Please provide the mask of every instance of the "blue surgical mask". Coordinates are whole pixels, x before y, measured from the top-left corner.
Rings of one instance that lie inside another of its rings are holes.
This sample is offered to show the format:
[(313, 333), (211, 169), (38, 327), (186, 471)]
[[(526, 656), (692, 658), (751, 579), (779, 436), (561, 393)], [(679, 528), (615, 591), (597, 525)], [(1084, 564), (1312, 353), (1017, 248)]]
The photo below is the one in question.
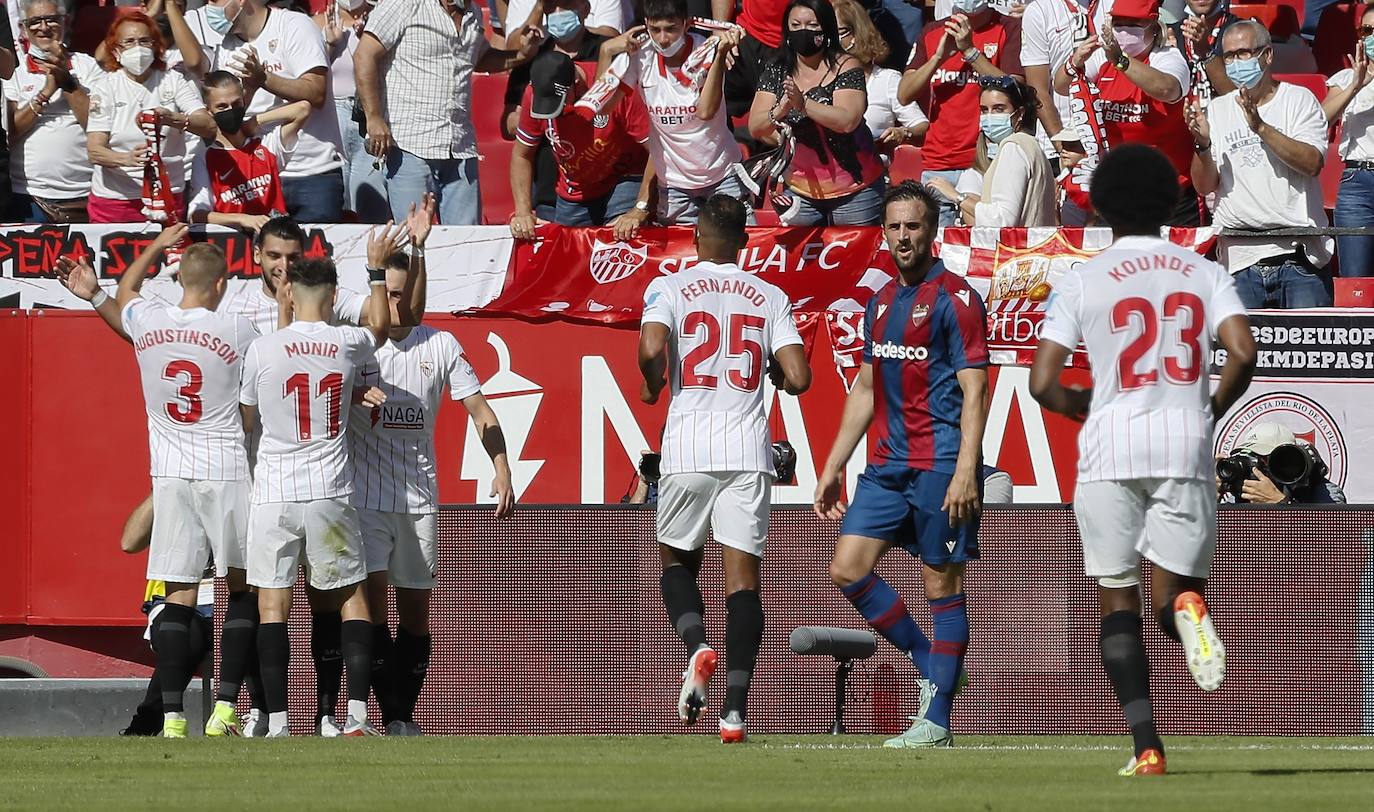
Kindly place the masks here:
[(218, 34), (225, 35), (229, 33), (233, 24), (233, 20), (229, 19), (226, 15), (223, 7), (207, 4), (205, 7), (205, 21), (207, 26), (212, 30)]
[(998, 144), (1014, 133), (1014, 127), (1011, 121), (1011, 113), (990, 113), (980, 115), (980, 129), (991, 144)]
[(568, 9), (562, 9), (548, 15), (546, 19), (546, 27), (549, 35), (556, 40), (564, 41), (573, 37), (583, 30), (583, 23), (574, 10)]
[(1253, 89), (1259, 84), (1263, 76), (1263, 69), (1260, 65), (1258, 56), (1250, 59), (1237, 59), (1225, 65), (1225, 72), (1228, 78), (1238, 87)]
[(953, 0), (953, 10), (968, 15), (974, 14), (988, 7), (990, 0)]
[(1370, 59), (1374, 59), (1374, 36), (1364, 37), (1362, 43), (1366, 54)]

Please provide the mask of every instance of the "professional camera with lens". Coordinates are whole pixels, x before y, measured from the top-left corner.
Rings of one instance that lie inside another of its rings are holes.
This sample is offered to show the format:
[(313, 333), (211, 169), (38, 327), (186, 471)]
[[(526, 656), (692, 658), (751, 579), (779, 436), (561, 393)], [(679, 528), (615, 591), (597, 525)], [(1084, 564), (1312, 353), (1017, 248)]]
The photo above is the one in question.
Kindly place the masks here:
[(652, 452), (644, 452), (641, 456), (638, 466), (638, 471), (645, 481), (649, 483), (658, 483), (661, 477), (661, 454)]
[(1239, 503), (1241, 499), (1241, 493), (1246, 480), (1255, 478), (1254, 473), (1258, 471), (1268, 476), (1262, 458), (1252, 451), (1241, 450), (1217, 461), (1216, 470), (1217, 477), (1221, 484), (1221, 492), (1232, 494)]
[(1309, 489), (1324, 479), (1328, 471), (1327, 466), (1313, 447), (1304, 443), (1290, 443), (1276, 447), (1268, 457), (1268, 476), (1276, 484), (1291, 492)]

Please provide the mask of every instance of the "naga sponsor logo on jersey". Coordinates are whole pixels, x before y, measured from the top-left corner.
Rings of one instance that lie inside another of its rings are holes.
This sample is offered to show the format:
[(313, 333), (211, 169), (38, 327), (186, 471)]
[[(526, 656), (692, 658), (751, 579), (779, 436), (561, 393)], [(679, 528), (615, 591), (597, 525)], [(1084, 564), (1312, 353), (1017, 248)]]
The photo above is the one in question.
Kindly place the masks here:
[(903, 360), (910, 361), (926, 361), (929, 355), (927, 348), (918, 346), (903, 345), (892, 342), (875, 343), (872, 349), (872, 356), (877, 359)]
[(1339, 423), (1325, 407), (1308, 396), (1290, 392), (1272, 392), (1255, 397), (1236, 409), (1220, 424), (1216, 433), (1215, 450), (1216, 455), (1230, 455), (1256, 425), (1263, 423), (1277, 423), (1291, 430), (1297, 439), (1313, 447), (1328, 466), (1328, 479), (1340, 486), (1345, 486), (1348, 465), (1346, 444)]
[(634, 247), (624, 242), (604, 243), (598, 239), (594, 241), (589, 266), (590, 273), (599, 284), (610, 284), (627, 278), (644, 265), (648, 257), (648, 246)]
[(375, 427), (379, 424), (386, 429), (422, 431), (425, 427), (425, 413), (422, 406), (414, 404), (396, 404), (386, 403), (372, 408), (370, 417), (372, 426)]

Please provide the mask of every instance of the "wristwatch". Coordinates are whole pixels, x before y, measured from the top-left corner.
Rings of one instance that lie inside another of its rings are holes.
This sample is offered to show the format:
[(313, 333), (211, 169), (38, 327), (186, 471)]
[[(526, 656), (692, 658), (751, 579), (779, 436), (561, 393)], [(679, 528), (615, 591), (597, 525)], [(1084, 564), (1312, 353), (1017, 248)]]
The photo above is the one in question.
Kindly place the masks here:
[(1119, 71), (1123, 72), (1128, 69), (1130, 62), (1130, 58), (1123, 50), (1116, 58), (1113, 62), (1114, 67)]
[(981, 54), (981, 51), (975, 46), (971, 46), (968, 48), (963, 50), (961, 53), (963, 61), (967, 64), (971, 64), (976, 61)]
[(647, 216), (650, 210), (649, 203), (644, 200), (638, 200), (634, 206), (634, 210), (646, 215)]

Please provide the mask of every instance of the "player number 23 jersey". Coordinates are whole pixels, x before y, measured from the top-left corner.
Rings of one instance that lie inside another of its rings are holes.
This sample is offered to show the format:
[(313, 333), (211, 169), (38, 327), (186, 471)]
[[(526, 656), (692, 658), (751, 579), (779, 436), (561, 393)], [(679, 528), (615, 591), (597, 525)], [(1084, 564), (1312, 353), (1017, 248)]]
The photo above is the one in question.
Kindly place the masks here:
[(1210, 480), (1213, 476), (1209, 362), (1218, 326), (1232, 316), (1245, 313), (1229, 274), (1222, 267), (1185, 248), (1155, 237), (1129, 237), (1118, 240), (1112, 248), (1065, 275), (1054, 289), (1040, 337), (1072, 349), (1084, 342), (1092, 369), (1093, 395), (1089, 416), (1080, 435), (1079, 481), (1167, 477)]
[(733, 266), (702, 262), (683, 271), (655, 279), (646, 290), (643, 322), (663, 324), (671, 330), (669, 349), (670, 406), (663, 438), (661, 472), (773, 471), (763, 389), (769, 356), (785, 346), (803, 343), (793, 322), (790, 302), (780, 289)]

